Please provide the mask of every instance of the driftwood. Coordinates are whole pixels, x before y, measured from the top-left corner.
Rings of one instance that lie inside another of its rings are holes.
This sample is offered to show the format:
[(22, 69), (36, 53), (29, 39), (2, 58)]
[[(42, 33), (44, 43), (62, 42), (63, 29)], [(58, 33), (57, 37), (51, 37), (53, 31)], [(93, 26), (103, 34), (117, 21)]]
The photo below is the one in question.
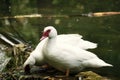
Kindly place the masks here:
[[(2, 42), (0, 42), (0, 44), (3, 44), (7, 46), (7, 49), (10, 48), (8, 49), (12, 49), (10, 50), (5, 50), (8, 57), (9, 54), (9, 58), (10, 56), (13, 63), (14, 61), (14, 63), (10, 65), (17, 67), (23, 64), (26, 58), (29, 54), (25, 54), (30, 52), (26, 50), (30, 47), (29, 46), (25, 44), (25, 43), (18, 39), (6, 33), (0, 33), (0, 39)], [(5, 43), (2, 43), (3, 41)]]
[(23, 15), (10, 16), (0, 17), (0, 19), (6, 19), (4, 20), (11, 18), (38, 18), (51, 17), (62, 17), (66, 18), (71, 17), (78, 17), (82, 16), (85, 17), (83, 16), (90, 17), (99, 17), (106, 16), (115, 15), (119, 15), (120, 13), (120, 12), (97, 12), (93, 13), (82, 14), (68, 15), (51, 15), (37, 14)]

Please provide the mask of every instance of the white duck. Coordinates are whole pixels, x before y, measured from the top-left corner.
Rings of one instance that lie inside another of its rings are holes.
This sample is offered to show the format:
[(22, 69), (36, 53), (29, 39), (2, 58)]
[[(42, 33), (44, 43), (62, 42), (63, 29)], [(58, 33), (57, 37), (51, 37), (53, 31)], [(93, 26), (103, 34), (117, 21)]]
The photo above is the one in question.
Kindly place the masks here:
[[(92, 49), (97, 47), (97, 44), (95, 43), (93, 43), (89, 41), (83, 40), (81, 35), (77, 34), (63, 34), (61, 35), (57, 35), (57, 41), (60, 43), (65, 44), (63, 43), (70, 45), (74, 46), (74, 45), (82, 49)], [(26, 72), (31, 72), (29, 71), (31, 66), (36, 65), (41, 65), (45, 64), (45, 63), (42, 50), (43, 50), (43, 46), (48, 40), (48, 38), (43, 39), (40, 43), (39, 41), (39, 43), (36, 47), (34, 51), (32, 51), (30, 55), (25, 62), (23, 66), (24, 67)]]
[(95, 67), (95, 68), (108, 66), (112, 66), (112, 65), (105, 62), (99, 58), (94, 54), (90, 52), (80, 48), (78, 46), (74, 45), (69, 45), (65, 43), (62, 43), (57, 40), (58, 39), (57, 34), (57, 32), (55, 28), (51, 26), (49, 26), (45, 28), (41, 39), (46, 38), (44, 37), (48, 37), (48, 39), (45, 43), (43, 49), (44, 60), (50, 65), (55, 68), (61, 71), (66, 72), (67, 77), (68, 76), (70, 71), (70, 73), (74, 72), (78, 72), (87, 67)]
[(39, 43), (36, 47), (35, 50), (33, 50), (30, 54), (30, 55), (24, 63), (23, 67), (26, 73), (30, 73), (30, 68), (34, 65), (39, 65), (37, 66), (45, 64), (44, 59), (42, 52), (42, 49), (45, 42), (45, 40), (43, 40), (40, 42)]

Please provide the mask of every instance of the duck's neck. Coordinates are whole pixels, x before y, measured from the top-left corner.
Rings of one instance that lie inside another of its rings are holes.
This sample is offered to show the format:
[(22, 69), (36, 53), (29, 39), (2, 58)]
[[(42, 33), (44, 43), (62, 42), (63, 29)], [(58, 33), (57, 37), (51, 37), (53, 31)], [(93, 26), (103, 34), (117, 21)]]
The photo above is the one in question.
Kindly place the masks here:
[(56, 35), (56, 37), (48, 38), (47, 47), (49, 47), (50, 48), (55, 46), (56, 45), (57, 37)]

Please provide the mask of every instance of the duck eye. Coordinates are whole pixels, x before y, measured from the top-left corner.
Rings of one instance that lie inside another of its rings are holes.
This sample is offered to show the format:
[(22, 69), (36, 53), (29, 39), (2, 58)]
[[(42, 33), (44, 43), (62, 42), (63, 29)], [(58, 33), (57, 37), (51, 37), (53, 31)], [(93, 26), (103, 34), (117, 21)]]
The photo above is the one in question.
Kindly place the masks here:
[(51, 30), (49, 29), (45, 32), (49, 33)]
[(44, 33), (43, 34), (44, 36), (48, 36), (51, 30), (49, 29)]

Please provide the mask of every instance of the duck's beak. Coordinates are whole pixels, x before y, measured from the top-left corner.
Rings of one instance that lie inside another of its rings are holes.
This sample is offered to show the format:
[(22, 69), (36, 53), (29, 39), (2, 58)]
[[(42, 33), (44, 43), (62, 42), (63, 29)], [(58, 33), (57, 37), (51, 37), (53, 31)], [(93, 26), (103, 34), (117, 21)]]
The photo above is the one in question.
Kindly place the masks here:
[(40, 38), (40, 42), (41, 41), (47, 37), (48, 36), (43, 36)]
[(40, 40), (41, 41), (46, 38), (48, 37), (50, 31), (45, 31), (45, 33), (44, 31)]

